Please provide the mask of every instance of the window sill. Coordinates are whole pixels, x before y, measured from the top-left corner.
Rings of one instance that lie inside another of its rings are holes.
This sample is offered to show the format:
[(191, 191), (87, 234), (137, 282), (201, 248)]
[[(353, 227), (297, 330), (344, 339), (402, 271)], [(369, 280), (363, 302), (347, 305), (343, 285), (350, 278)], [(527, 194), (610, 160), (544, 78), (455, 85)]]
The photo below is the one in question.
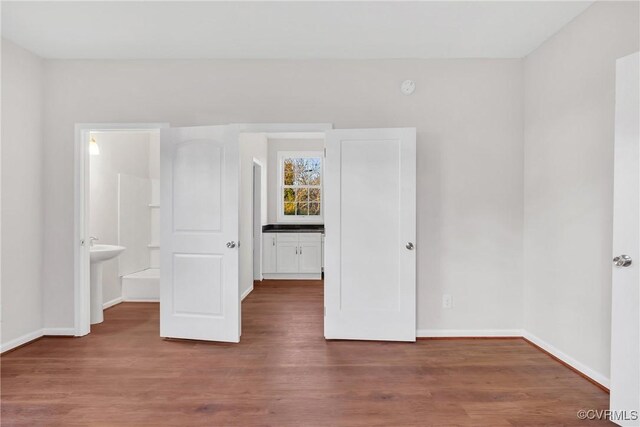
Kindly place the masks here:
[(304, 217), (291, 216), (293, 217), (288, 217), (284, 218), (280, 217), (278, 218), (277, 223), (288, 224), (294, 223), (315, 224), (323, 224), (324, 222), (323, 217), (315, 217), (311, 219)]

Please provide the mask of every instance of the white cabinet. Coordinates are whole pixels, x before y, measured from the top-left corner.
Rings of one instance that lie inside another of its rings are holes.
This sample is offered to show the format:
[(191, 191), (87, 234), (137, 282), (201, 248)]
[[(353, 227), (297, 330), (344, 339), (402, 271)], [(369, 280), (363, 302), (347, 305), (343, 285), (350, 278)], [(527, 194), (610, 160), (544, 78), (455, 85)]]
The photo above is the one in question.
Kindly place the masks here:
[(267, 279), (312, 279), (321, 278), (323, 257), (322, 250), (322, 233), (292, 233), (263, 233), (263, 276)]
[(316, 273), (321, 272), (322, 266), (322, 246), (321, 235), (313, 233), (303, 234), (301, 232), (299, 242), (298, 271), (301, 273)]
[(277, 241), (277, 273), (298, 273), (298, 242), (289, 242), (287, 241), (283, 242)]
[(276, 233), (263, 233), (262, 246), (262, 273), (276, 273), (277, 269), (276, 258), (277, 254), (276, 253), (277, 249), (276, 242)]

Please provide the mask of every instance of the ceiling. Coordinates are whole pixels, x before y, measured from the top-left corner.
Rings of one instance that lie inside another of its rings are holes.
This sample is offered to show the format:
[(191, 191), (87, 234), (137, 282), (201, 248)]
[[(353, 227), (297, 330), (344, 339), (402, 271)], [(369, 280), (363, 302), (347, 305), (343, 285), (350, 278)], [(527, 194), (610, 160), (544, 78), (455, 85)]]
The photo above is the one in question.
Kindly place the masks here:
[(289, 58), (293, 59), (340, 58), (516, 58), (525, 56), (589, 6), (591, 1), (526, 1), (370, 2), (362, 1), (340, 2), (250, 2), (112, 1), (58, 2), (2, 1), (2, 36), (45, 58), (102, 58), (125, 59), (178, 58), (185, 59), (208, 58)]

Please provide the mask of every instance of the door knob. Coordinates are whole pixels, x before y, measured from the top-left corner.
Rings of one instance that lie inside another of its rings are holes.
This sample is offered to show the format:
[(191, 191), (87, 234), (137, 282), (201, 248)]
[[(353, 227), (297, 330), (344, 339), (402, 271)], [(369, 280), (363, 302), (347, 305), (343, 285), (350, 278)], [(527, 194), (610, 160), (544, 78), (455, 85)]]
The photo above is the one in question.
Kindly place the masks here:
[(406, 245), (406, 249), (411, 250), (415, 249), (414, 248), (414, 246), (412, 242), (408, 242)]
[(227, 242), (226, 246), (231, 249), (236, 247), (236, 242), (232, 241), (228, 242)]
[(632, 259), (630, 256), (626, 255), (621, 255), (614, 258), (613, 259), (614, 265), (618, 267), (627, 267), (631, 265), (632, 263)]

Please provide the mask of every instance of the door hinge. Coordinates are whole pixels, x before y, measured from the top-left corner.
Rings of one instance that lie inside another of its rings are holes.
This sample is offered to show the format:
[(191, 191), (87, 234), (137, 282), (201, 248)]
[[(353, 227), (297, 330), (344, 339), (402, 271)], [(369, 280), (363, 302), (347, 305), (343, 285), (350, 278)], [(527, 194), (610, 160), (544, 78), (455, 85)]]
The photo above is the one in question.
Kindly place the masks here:
[(326, 306), (324, 306), (324, 315), (326, 318)]
[(323, 149), (324, 153), (324, 157), (326, 158), (326, 148)]

